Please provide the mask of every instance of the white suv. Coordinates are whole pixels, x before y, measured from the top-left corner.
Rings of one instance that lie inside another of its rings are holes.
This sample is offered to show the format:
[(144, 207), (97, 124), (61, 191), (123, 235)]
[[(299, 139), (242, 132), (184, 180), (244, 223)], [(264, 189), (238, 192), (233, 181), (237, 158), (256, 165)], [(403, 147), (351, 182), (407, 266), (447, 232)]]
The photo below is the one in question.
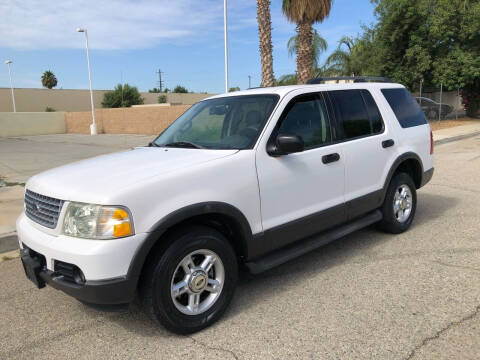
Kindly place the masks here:
[(239, 265), (243, 265), (253, 273), (264, 271), (356, 230), (374, 223), (387, 232), (400, 234), (411, 226), (416, 207), (416, 193), (433, 175), (433, 144), (430, 128), (420, 107), (404, 86), (392, 83), (352, 83), (354, 84), (310, 85), (255, 89), (216, 96), (193, 105), (148, 146), (73, 163), (33, 176), (25, 186), (25, 211), (16, 222), (25, 274), (40, 288), (48, 284), (88, 304), (129, 304), (138, 293), (147, 313), (170, 330), (180, 333), (190, 333), (210, 325), (220, 317), (230, 302), (235, 290)]

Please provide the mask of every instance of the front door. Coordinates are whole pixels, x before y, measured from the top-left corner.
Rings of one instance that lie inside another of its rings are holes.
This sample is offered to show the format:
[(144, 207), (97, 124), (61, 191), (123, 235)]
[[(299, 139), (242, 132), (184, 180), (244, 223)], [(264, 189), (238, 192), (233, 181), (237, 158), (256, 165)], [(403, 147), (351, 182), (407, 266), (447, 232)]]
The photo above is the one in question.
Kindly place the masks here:
[(278, 134), (295, 134), (300, 136), (305, 144), (305, 151), (276, 157), (268, 155), (265, 145), (257, 150), (256, 160), (261, 202), (262, 221), (266, 248), (274, 249), (313, 234), (344, 221), (345, 217), (344, 200), (344, 158), (341, 144), (333, 144), (332, 129), (322, 93), (308, 93), (295, 96), (289, 101), (267, 141), (272, 142)]

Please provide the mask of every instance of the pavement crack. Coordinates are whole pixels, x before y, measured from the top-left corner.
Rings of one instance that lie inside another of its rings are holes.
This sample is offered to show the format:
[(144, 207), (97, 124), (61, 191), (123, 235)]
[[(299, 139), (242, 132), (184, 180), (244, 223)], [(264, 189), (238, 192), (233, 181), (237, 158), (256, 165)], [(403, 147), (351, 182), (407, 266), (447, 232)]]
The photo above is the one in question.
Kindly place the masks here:
[(407, 360), (413, 359), (417, 353), (420, 349), (428, 344), (433, 341), (440, 338), (441, 335), (446, 332), (453, 327), (458, 326), (467, 321), (472, 319), (477, 316), (480, 312), (480, 305), (477, 305), (474, 311), (459, 320), (453, 321), (449, 323), (444, 327), (438, 331), (434, 335), (424, 338), (421, 343), (414, 347), (410, 352), (406, 359)]
[(194, 338), (190, 336), (187, 337), (192, 340), (194, 343), (199, 345), (205, 348), (206, 349), (214, 351), (221, 351), (229, 354), (233, 356), (234, 359), (239, 360), (239, 358), (236, 353), (231, 350), (225, 349), (220, 347), (216, 347), (210, 346), (206, 344), (201, 341)]
[(478, 268), (471, 267), (462, 265), (458, 265), (454, 264), (446, 263), (436, 260), (432, 261), (432, 262), (440, 265), (449, 267), (458, 268), (469, 270), (477, 271), (480, 272), (480, 269)]

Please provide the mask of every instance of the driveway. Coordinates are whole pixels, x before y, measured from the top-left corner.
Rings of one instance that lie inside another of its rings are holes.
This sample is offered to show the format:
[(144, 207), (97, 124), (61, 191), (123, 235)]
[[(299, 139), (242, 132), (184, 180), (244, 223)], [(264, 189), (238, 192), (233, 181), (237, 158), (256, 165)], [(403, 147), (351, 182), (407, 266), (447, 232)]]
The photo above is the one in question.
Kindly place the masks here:
[(94, 310), (51, 288), (37, 290), (25, 277), (18, 259), (0, 262), (0, 359), (41, 359), (60, 358), (91, 359), (174, 359), (178, 358), (213, 359), (373, 359), (477, 359), (480, 352), (480, 236), (480, 136), (435, 147), (436, 169), (431, 183), (419, 191), (417, 215), (410, 232), (395, 236), (384, 234), (370, 228), (358, 232), (293, 261), (255, 277), (243, 274), (235, 298), (227, 314), (214, 326), (191, 336), (176, 336), (153, 324), (134, 303), (127, 313), (105, 313)]

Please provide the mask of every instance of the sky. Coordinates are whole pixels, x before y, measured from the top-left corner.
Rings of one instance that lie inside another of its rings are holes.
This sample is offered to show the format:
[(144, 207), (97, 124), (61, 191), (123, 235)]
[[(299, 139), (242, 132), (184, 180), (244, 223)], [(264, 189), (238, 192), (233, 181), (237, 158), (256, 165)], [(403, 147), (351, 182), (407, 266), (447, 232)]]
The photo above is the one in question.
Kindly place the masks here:
[[(3, 60), (13, 59), (12, 70), (14, 86), (20, 88), (41, 88), (40, 77), (45, 70), (52, 70), (58, 79), (57, 88), (72, 89), (88, 89), (88, 76), (84, 34), (76, 32), (77, 27), (87, 27), (92, 69), (93, 89), (111, 89), (118, 83), (128, 83), (144, 91), (158, 86), (158, 69), (161, 69), (165, 86), (171, 89), (179, 84), (191, 91), (215, 93), (223, 92), (225, 87), (224, 68), (223, 0), (48, 0), (0, 0), (0, 7), (0, 58), (3, 68), (0, 72), (0, 87), (9, 87), (8, 69)], [(255, 0), (228, 0), (229, 82), (230, 87), (248, 88), (248, 77), (250, 74), (252, 87), (261, 84), (261, 70)], [(313, 26), (327, 40), (328, 49), (321, 57), (320, 64), (337, 46), (338, 41), (343, 35), (354, 36), (361, 32), (361, 25), (375, 23), (374, 8), (369, 0), (334, 0), (330, 16), (322, 23)], [(288, 22), (281, 11), (281, 0), (272, 0), (271, 11), (274, 72), (276, 77), (296, 71), (295, 57), (289, 57), (286, 45), (289, 38), (295, 34), (295, 25)]]

